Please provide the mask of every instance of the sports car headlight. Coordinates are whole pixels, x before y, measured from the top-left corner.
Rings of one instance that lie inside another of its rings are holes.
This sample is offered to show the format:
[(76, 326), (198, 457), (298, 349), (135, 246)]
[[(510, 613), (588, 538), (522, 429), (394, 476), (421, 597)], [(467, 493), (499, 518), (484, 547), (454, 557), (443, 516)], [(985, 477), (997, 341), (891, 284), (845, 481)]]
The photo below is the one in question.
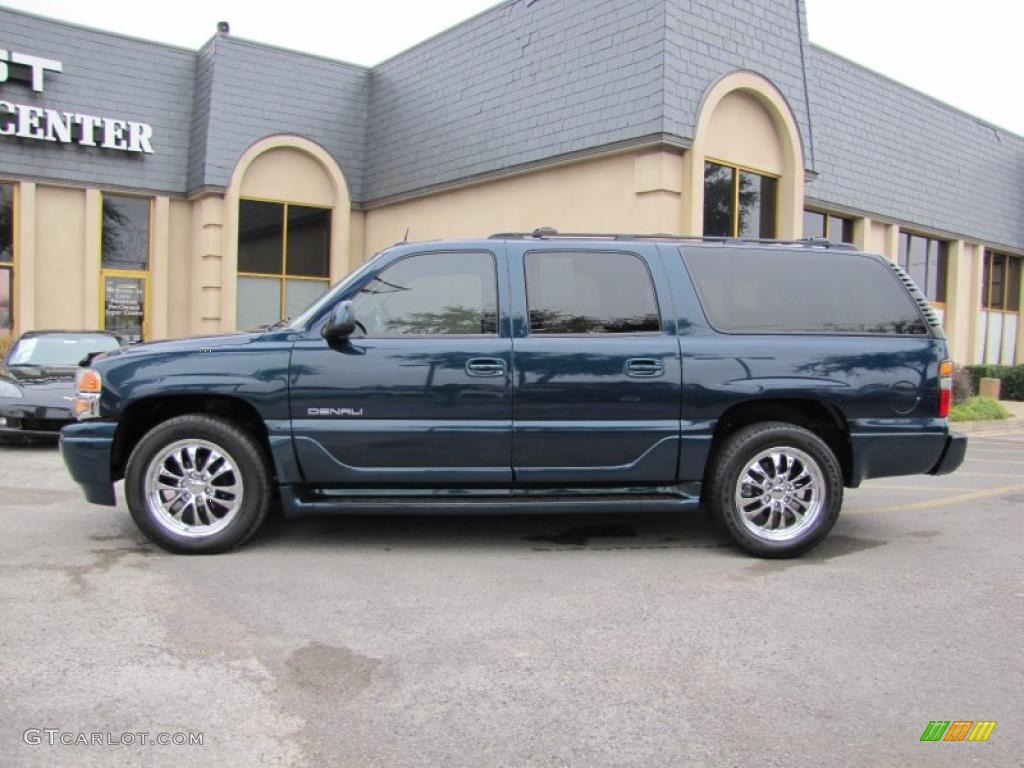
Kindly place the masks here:
[(0, 397), (11, 398), (20, 398), (23, 396), (20, 388), (8, 382), (0, 381)]

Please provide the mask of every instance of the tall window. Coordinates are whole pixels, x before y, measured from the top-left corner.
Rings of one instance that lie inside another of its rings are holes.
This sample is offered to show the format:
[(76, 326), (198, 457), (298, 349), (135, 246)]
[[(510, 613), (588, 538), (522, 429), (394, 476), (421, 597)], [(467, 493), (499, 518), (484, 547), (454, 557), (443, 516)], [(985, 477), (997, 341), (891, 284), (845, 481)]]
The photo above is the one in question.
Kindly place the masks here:
[(251, 328), (295, 316), (326, 292), (329, 286), (330, 210), (326, 208), (251, 200), (240, 200), (239, 212), (237, 324), (239, 328)]
[(817, 238), (826, 239), (835, 243), (853, 243), (853, 219), (848, 218), (814, 210), (806, 209), (803, 216), (803, 237), (808, 238)]
[(776, 236), (776, 213), (777, 179), (740, 168), (712, 162), (705, 162), (704, 235), (717, 237), (772, 238)]
[(929, 300), (934, 303), (944, 305), (946, 298), (947, 254), (948, 246), (946, 242), (907, 232), (901, 230), (899, 237), (899, 265), (906, 271)]
[(144, 340), (146, 332), (150, 248), (151, 200), (146, 198), (104, 194), (102, 202), (101, 249), (101, 279), (103, 288), (102, 325), (104, 329), (118, 333), (128, 344)]
[(1016, 352), (1016, 341), (1020, 307), (1022, 272), (1024, 268), (1024, 258), (986, 250), (984, 255), (981, 306), (982, 347), (978, 356), (983, 363), (1013, 364)]
[(14, 220), (13, 185), (8, 183), (0, 183), (0, 333), (12, 333), (14, 324), (14, 308), (13, 304), (14, 288)]

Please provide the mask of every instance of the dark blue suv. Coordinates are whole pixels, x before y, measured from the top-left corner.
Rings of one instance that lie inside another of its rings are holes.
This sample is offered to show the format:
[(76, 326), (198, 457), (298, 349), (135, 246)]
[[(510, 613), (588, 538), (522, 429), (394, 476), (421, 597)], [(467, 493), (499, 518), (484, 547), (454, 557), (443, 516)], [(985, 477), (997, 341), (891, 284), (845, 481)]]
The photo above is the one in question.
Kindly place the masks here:
[(377, 255), (293, 321), (248, 333), (137, 345), (104, 355), (79, 371), (75, 410), (81, 422), (63, 429), (63, 459), (90, 502), (115, 505), (114, 481), (124, 478), (128, 506), (139, 527), (160, 546), (183, 553), (220, 552), (243, 543), (259, 528), (276, 496), (286, 515), (339, 513), (677, 511), (703, 506), (742, 549), (762, 557), (799, 555), (822, 540), (837, 520), (845, 488), (873, 477), (954, 471), (963, 460), (967, 440), (948, 429), (952, 371), (939, 319), (907, 275), (883, 258), (821, 241), (785, 242), (572, 235), (542, 230), (481, 240), (400, 244)]

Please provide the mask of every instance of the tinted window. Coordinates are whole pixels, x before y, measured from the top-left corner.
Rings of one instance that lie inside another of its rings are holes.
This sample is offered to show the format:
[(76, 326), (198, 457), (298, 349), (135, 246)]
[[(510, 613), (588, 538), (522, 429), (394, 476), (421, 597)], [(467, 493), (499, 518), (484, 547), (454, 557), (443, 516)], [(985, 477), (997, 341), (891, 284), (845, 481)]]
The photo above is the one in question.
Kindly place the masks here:
[(0, 262), (11, 262), (13, 258), (13, 233), (14, 227), (13, 204), (13, 184), (0, 184)]
[(948, 246), (946, 242), (901, 231), (899, 238), (899, 263), (908, 273), (928, 299), (940, 302), (945, 301), (946, 287), (947, 254)]
[(890, 269), (874, 259), (856, 254), (824, 253), (783, 250), (722, 248), (714, 249), (686, 248), (684, 257), (711, 325), (719, 331), (743, 333), (818, 333), (927, 334), (927, 329), (915, 305)]
[(329, 274), (329, 217), (330, 213), (328, 209), (294, 205), (288, 205), (288, 214), (286, 273), (290, 275), (327, 278)]
[(705, 162), (704, 196), (704, 236), (727, 237), (734, 236), (733, 219), (734, 197), (734, 169), (710, 162)]
[(451, 252), (423, 254), (405, 258), (387, 267), (362, 288), (353, 300), (356, 319), (364, 326), (366, 335), (372, 337), (389, 337), (409, 335), (497, 335), (497, 299), (495, 262), (492, 254), (475, 252)]
[(656, 296), (649, 272), (643, 260), (632, 254), (608, 252), (533, 252), (526, 255), (526, 282), (531, 334), (641, 333), (660, 331), (660, 323)]
[(149, 247), (150, 199), (108, 195), (104, 195), (102, 202), (102, 267), (108, 269), (146, 270), (148, 266)]
[(775, 238), (776, 179), (742, 170), (739, 174), (739, 187), (738, 236), (742, 238)]
[(8, 266), (0, 266), (0, 331), (11, 331), (13, 327), (13, 269)]
[(284, 214), (283, 204), (258, 201), (242, 200), (239, 204), (239, 225), (238, 268), (239, 272), (280, 274), (282, 270), (282, 257)]

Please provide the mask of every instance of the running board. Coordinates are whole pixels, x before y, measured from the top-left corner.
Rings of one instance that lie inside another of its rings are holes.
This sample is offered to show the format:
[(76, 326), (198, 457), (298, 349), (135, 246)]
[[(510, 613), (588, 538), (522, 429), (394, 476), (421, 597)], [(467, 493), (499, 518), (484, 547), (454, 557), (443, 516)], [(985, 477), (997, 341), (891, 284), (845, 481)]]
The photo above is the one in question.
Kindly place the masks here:
[(326, 489), (287, 485), (279, 487), (285, 516), (345, 514), (400, 515), (516, 514), (676, 512), (695, 509), (699, 506), (700, 483), (687, 483), (682, 485), (637, 488), (577, 489), (407, 489), (399, 488), (377, 489)]

